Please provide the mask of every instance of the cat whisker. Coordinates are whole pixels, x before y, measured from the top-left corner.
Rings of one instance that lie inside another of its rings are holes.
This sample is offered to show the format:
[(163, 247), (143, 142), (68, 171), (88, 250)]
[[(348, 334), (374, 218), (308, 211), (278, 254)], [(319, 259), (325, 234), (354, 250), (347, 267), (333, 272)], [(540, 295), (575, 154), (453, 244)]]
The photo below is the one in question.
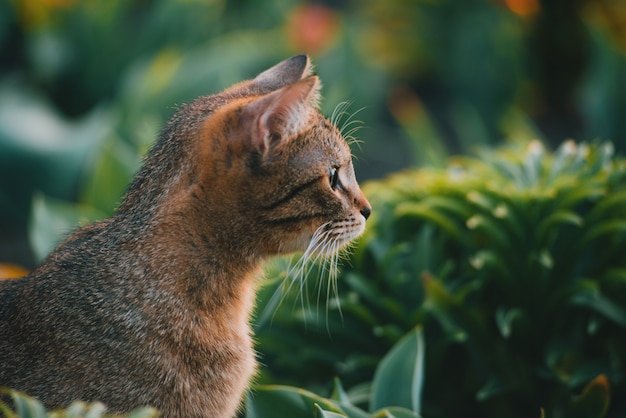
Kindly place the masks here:
[[(339, 274), (338, 262), (341, 252), (340, 250), (343, 244), (343, 242), (341, 234), (335, 234), (332, 240), (329, 241), (325, 251), (325, 256), (318, 286), (318, 315), (319, 313), (319, 307), (321, 291), (325, 277), (327, 277), (326, 292), (326, 305), (325, 309), (326, 325), (327, 330), (330, 334), (330, 328), (329, 323), (331, 303), (333, 296), (335, 301), (339, 301), (338, 280), (338, 272)], [(343, 315), (341, 311), (341, 307), (339, 303), (337, 303), (337, 307), (343, 322)]]
[[(271, 321), (281, 305), (292, 291), (297, 291), (297, 296), (293, 300), (293, 307), (294, 313), (299, 304), (306, 327), (308, 316), (320, 318), (321, 304), (325, 293), (325, 317), (327, 330), (330, 334), (330, 323), (329, 323), (331, 303), (336, 303), (342, 322), (343, 315), (339, 301), (339, 288), (338, 283), (339, 269), (338, 264), (340, 259), (346, 258), (343, 249), (346, 241), (344, 227), (332, 227), (332, 223), (328, 222), (322, 225), (314, 232), (306, 249), (297, 260), (292, 259), (280, 284), (272, 296), (261, 316), (261, 320), (266, 319), (270, 313), (265, 311), (271, 309)], [(308, 278), (317, 264), (319, 273), (319, 279), (316, 283), (317, 289), (315, 299), (316, 307), (314, 311), (310, 305), (313, 300), (309, 292)], [(325, 292), (321, 291), (325, 285)], [(293, 287), (297, 285), (297, 290)]]
[[(286, 273), (284, 278), (281, 279), (279, 284), (257, 319), (257, 326), (264, 324), (269, 321), (270, 325), (273, 322), (275, 314), (289, 292), (293, 283), (289, 281), (289, 275)], [(291, 257), (288, 265), (293, 264), (293, 257)]]
[[(310, 300), (308, 296), (306, 282), (310, 273), (309, 267), (317, 264), (321, 265), (319, 287), (327, 270), (330, 276), (333, 266), (333, 261), (329, 259), (334, 255), (338, 246), (339, 236), (336, 230), (327, 228), (331, 225), (326, 223), (317, 230), (307, 250), (297, 264), (297, 268), (292, 271), (290, 275), (297, 274), (292, 280), (299, 280), (301, 284), (300, 300), (304, 311), (307, 311), (305, 304), (305, 300)], [(319, 310), (319, 297), (318, 295), (318, 312)]]
[(357, 114), (358, 114), (367, 108), (363, 107), (351, 113), (347, 112), (352, 103), (351, 101), (343, 101), (338, 104), (333, 111), (329, 119), (332, 125), (336, 127), (349, 145), (356, 144), (360, 149), (362, 141), (355, 137), (356, 132), (361, 129), (364, 122), (355, 118)]
[(338, 103), (334, 110), (333, 111), (329, 119), (332, 125), (337, 126), (338, 123), (344, 115), (348, 114), (347, 109), (351, 106), (352, 102), (353, 101), (343, 101), (339, 103)]
[(366, 107), (362, 107), (354, 112), (348, 116), (341, 126), (338, 128), (340, 132), (350, 146), (354, 144), (361, 148), (362, 141), (356, 138), (355, 135), (363, 126), (364, 124), (363, 120), (355, 119), (356, 115), (366, 109)]
[(330, 314), (329, 310), (331, 306), (331, 298), (334, 297), (342, 321), (343, 323), (343, 315), (339, 301), (338, 282), (338, 271), (339, 245), (340, 245), (338, 241), (333, 241), (331, 250), (332, 252), (327, 262), (328, 270), (328, 281), (326, 295), (326, 324), (327, 332), (330, 334), (329, 320)]
[(267, 321), (271, 312), (270, 324), (272, 322), (277, 311), (291, 291), (295, 283), (299, 284), (299, 293), (303, 311), (305, 306), (304, 300), (306, 289), (306, 281), (310, 271), (310, 267), (319, 261), (320, 257), (326, 252), (325, 248), (328, 237), (333, 231), (327, 228), (332, 224), (329, 222), (320, 226), (313, 234), (307, 248), (301, 256), (294, 262), (292, 257), (285, 275), (281, 283), (277, 288), (259, 317), (259, 323), (263, 323)]
[(352, 123), (360, 123), (360, 125), (354, 126), (348, 131), (346, 133), (342, 134), (348, 144), (351, 146), (354, 144), (361, 150), (362, 145), (364, 141), (360, 139), (359, 139), (355, 136), (358, 131), (364, 127), (362, 126), (364, 126), (362, 121), (355, 121)]
[(364, 121), (358, 119), (354, 119), (347, 122), (342, 126), (340, 131), (345, 138), (350, 139), (354, 142), (363, 142), (356, 139), (353, 134), (357, 132), (363, 128)]
[(332, 285), (336, 280), (337, 272), (337, 253), (339, 246), (339, 242), (338, 237), (328, 242), (325, 250), (325, 254), (320, 275), (320, 279), (318, 282), (317, 309), (319, 315), (319, 308), (323, 284), (325, 276), (328, 277), (328, 285), (326, 291), (326, 310), (327, 327), (328, 329), (329, 304), (331, 296), (330, 292)]

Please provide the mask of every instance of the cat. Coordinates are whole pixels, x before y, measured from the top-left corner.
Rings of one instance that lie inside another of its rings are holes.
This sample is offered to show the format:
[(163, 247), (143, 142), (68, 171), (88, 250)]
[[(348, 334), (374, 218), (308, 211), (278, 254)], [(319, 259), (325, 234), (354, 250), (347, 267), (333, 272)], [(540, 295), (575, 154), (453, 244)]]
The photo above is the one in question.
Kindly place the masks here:
[(30, 276), (15, 280), (0, 280), (0, 384), (38, 397), (48, 407), (62, 407), (77, 399), (103, 402), (111, 412), (122, 413), (140, 406), (155, 406), (164, 417), (229, 417), (237, 413), (256, 367), (249, 321), (254, 303), (256, 281), (262, 261), (274, 255), (305, 251), (312, 245), (317, 252), (333, 251), (361, 234), (372, 209), (355, 178), (349, 146), (336, 127), (318, 111), (320, 81), (312, 72), (308, 55), (295, 56), (218, 94), (202, 97), (178, 110), (162, 130), (113, 217), (78, 229), (62, 242)]

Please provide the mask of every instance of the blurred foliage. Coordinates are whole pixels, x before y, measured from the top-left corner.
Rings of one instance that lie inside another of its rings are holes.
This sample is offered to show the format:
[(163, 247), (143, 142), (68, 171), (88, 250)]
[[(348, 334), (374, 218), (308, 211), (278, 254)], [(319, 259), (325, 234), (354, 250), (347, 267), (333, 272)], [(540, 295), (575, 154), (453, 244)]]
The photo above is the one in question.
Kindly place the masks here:
[(11, 408), (0, 400), (0, 413), (3, 418), (124, 418), (156, 418), (158, 415), (157, 411), (151, 408), (140, 408), (135, 410), (124, 416), (109, 414), (106, 413), (106, 408), (102, 403), (96, 402), (90, 404), (83, 402), (77, 401), (73, 403), (64, 410), (59, 410), (47, 411), (41, 402), (23, 393), (12, 390), (0, 388), (0, 394), (10, 396), (13, 404), (13, 408)]
[[(618, 417), (626, 414), (626, 405), (619, 394), (626, 392), (626, 257), (626, 160), (615, 158), (612, 143), (585, 144), (565, 143), (551, 155), (539, 141), (533, 141), (482, 153), (481, 158), (456, 158), (445, 168), (402, 172), (382, 181), (368, 183), (364, 189), (374, 208), (367, 230), (337, 279), (338, 292), (330, 292), (327, 303), (323, 271), (312, 271), (309, 277), (310, 287), (294, 286), (271, 316), (263, 314), (268, 296), (284, 288), (284, 266), (279, 265), (269, 273), (273, 278), (263, 290), (256, 334), (264, 368), (259, 382), (296, 383), (323, 394), (333, 376), (340, 376), (347, 387), (363, 388), (387, 366), (382, 359), (404, 334), (421, 323), (424, 341), (421, 414), (430, 417), (536, 417), (543, 408), (546, 417), (597, 416)], [(411, 356), (405, 356), (405, 372), (411, 371)], [(401, 371), (392, 373), (400, 380)]]
[(35, 193), (94, 207), (105, 216), (113, 211), (142, 156), (175, 107), (200, 95), (212, 93), (255, 74), (290, 55), (304, 51), (311, 54), (325, 84), (323, 110), (328, 115), (342, 101), (349, 100), (366, 127), (358, 132), (363, 144), (356, 163), (361, 179), (374, 178), (410, 165), (444, 165), (449, 153), (472, 152), (477, 145), (495, 144), (503, 139), (538, 138), (555, 147), (566, 137), (611, 139), (618, 150), (626, 150), (626, 49), (623, 32), (626, 10), (621, 0), (540, 1), (536, 0), (382, 0), (313, 2), (293, 0), (253, 1), (189, 0), (0, 0), (0, 237), (0, 260), (31, 265), (40, 258), (30, 259), (24, 246), (12, 244), (25, 233)]
[[(365, 35), (369, 41), (368, 55), (373, 63), (393, 73), (396, 92), (391, 97), (391, 109), (400, 121), (422, 119), (420, 112), (404, 112), (402, 104), (418, 102), (423, 105), (434, 126), (437, 139), (454, 152), (471, 150), (476, 144), (494, 144), (505, 138), (515, 138), (519, 133), (509, 119), (522, 116), (534, 129), (535, 136), (554, 146), (567, 138), (598, 137), (613, 140), (619, 150), (626, 150), (626, 101), (624, 97), (626, 68), (623, 23), (626, 19), (626, 7), (621, 0), (474, 0), (396, 1), (388, 2), (368, 0), (364, 13), (374, 23), (374, 28)], [(422, 141), (416, 138), (415, 145), (421, 150)]]

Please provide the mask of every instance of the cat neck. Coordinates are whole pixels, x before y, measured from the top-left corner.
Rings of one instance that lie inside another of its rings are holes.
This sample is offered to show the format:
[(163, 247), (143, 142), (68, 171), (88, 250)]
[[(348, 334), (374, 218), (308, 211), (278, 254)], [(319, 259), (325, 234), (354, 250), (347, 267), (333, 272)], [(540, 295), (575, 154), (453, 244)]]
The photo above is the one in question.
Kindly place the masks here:
[(253, 287), (254, 279), (258, 274), (261, 259), (243, 248), (226, 248), (217, 238), (220, 234), (213, 234), (209, 231), (199, 232), (198, 228), (187, 217), (180, 215), (158, 216), (141, 234), (132, 238), (133, 242), (137, 243), (131, 255), (134, 266), (133, 271), (139, 273), (141, 286), (172, 294), (179, 300), (187, 302), (203, 311), (220, 310), (245, 297), (248, 292), (247, 288)]

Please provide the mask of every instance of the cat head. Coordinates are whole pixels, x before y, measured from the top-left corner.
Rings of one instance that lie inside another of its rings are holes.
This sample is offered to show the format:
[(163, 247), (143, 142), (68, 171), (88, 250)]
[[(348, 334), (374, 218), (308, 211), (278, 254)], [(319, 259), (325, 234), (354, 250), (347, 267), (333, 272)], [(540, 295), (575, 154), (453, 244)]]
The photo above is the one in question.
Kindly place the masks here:
[(187, 200), (193, 204), (194, 223), (204, 230), (205, 238), (219, 239), (221, 246), (230, 249), (242, 248), (246, 251), (263, 256), (307, 250), (322, 253), (336, 250), (362, 233), (371, 209), (356, 180), (349, 146), (338, 129), (318, 111), (320, 80), (311, 73), (308, 56), (300, 55), (282, 62), (250, 80), (236, 85), (217, 95), (203, 98), (190, 106), (203, 114), (202, 120), (193, 131), (193, 175), (185, 184)]

